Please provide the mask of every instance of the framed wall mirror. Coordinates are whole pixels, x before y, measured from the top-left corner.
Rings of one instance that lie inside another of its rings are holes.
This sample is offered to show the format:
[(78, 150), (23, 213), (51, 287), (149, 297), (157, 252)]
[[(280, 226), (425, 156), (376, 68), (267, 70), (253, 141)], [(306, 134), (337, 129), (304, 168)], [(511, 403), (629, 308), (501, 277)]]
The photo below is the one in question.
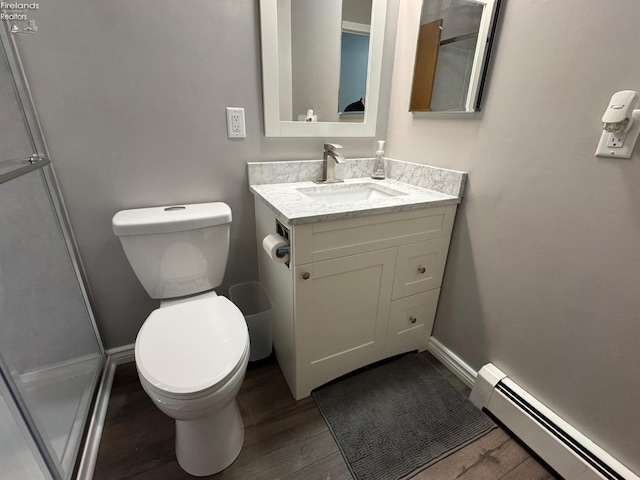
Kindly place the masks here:
[(409, 111), (414, 112), (474, 112), (480, 110), (483, 89), (485, 84), (490, 53), (495, 33), (501, 0), (423, 0), (420, 22)]
[(269, 137), (375, 137), (378, 109), (387, 5), (387, 0), (260, 0), (265, 135)]

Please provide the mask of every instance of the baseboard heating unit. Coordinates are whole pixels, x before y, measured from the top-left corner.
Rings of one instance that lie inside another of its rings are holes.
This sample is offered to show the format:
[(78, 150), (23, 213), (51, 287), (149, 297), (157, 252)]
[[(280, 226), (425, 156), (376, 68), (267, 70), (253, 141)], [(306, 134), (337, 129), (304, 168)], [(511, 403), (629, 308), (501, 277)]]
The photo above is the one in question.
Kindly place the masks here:
[(487, 364), (479, 371), (474, 384), (470, 399), (477, 407), (487, 410), (518, 437), (557, 472), (567, 480), (640, 480), (639, 477), (565, 421), (509, 378), (493, 364)]

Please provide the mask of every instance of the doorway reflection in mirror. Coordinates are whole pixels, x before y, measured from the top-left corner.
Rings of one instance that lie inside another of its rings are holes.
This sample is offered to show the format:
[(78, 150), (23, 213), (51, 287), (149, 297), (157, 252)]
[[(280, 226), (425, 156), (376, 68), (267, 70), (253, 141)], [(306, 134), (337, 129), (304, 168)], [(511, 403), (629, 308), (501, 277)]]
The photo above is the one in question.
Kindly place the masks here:
[(305, 121), (307, 111), (312, 109), (319, 122), (363, 122), (366, 97), (372, 5), (372, 0), (278, 0), (278, 17), (283, 20), (278, 24), (280, 85), (280, 121)]
[(422, 8), (410, 105), (409, 110), (415, 112), (472, 112), (479, 109), (483, 84), (486, 73), (488, 56), (492, 41), (499, 0), (424, 0)]

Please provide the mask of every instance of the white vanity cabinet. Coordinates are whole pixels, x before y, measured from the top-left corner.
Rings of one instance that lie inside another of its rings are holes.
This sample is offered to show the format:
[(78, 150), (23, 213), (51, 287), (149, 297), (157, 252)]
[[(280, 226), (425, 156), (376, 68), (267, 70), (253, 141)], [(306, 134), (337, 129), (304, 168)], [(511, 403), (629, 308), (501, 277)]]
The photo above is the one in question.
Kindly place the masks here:
[[(425, 350), (429, 342), (457, 205), (435, 207), (311, 223), (288, 225), (291, 247), (290, 267), (273, 262), (260, 248), (260, 277), (272, 300), (274, 311), (273, 338), (279, 364), (296, 399), (307, 397), (312, 389), (351, 371), (385, 358), (412, 350)], [(276, 216), (260, 198), (256, 198), (256, 220), (258, 241), (276, 230)]]

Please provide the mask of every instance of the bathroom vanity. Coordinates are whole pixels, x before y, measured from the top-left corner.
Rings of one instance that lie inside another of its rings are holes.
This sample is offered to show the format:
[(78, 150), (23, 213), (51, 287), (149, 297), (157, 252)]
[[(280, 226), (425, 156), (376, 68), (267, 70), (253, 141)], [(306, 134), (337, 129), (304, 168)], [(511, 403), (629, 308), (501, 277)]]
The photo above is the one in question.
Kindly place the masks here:
[(430, 338), (457, 205), (460, 201), (466, 178), (465, 173), (385, 159), (389, 179), (379, 181), (368, 178), (373, 167), (372, 160), (347, 160), (335, 173), (346, 182), (332, 185), (318, 185), (308, 180), (321, 176), (321, 161), (249, 163), (250, 188), (255, 197), (256, 229), (259, 245), (265, 236), (277, 232), (290, 242), (290, 256), (287, 263), (276, 263), (264, 249), (259, 248), (260, 279), (272, 300), (274, 312), (273, 333), (274, 346), (279, 364), (295, 398), (300, 399), (309, 395), (312, 389), (344, 374), (382, 359), (412, 350), (426, 350)]

